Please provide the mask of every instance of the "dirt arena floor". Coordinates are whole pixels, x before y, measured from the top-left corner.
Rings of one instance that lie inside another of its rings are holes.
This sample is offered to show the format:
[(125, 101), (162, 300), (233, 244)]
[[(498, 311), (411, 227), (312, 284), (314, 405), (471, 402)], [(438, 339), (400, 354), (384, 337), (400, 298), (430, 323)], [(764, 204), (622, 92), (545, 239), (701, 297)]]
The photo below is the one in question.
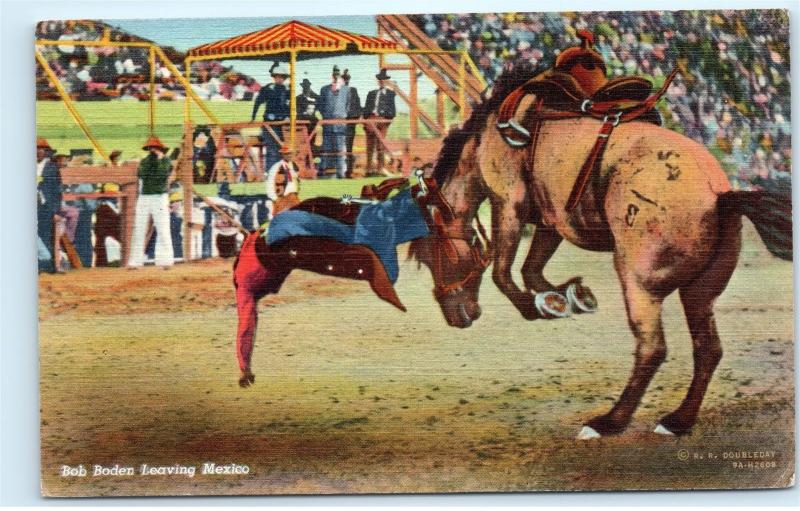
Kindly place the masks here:
[[(698, 424), (690, 437), (670, 438), (651, 433), (659, 418), (679, 405), (691, 379), (691, 342), (677, 296), (667, 299), (664, 322), (670, 354), (650, 387), (630, 428), (623, 435), (591, 441), (574, 440), (584, 420), (607, 410), (623, 388), (632, 366), (633, 341), (610, 256), (562, 246), (548, 267), (548, 277), (559, 282), (580, 273), (599, 299), (599, 312), (555, 321), (525, 322), (485, 276), (481, 296), (484, 316), (466, 331), (447, 327), (431, 294), (430, 272), (405, 261), (396, 290), (409, 308), (405, 314), (375, 299), (366, 284), (299, 272), (291, 274), (281, 294), (263, 300), (253, 363), (256, 386), (240, 389), (234, 349), (236, 316), (231, 279), (232, 260), (213, 260), (161, 270), (93, 269), (40, 277), (41, 406), (43, 494), (54, 496), (104, 495), (374, 493), (750, 487), (785, 486), (794, 482), (794, 415), (792, 265), (771, 257), (746, 221), (745, 245), (738, 269), (716, 308), (725, 354), (711, 384)], [(196, 475), (140, 475), (141, 466), (196, 466)], [(203, 463), (247, 465), (249, 474), (201, 474)], [(133, 467), (135, 475), (93, 475), (93, 465)], [(85, 477), (61, 476), (63, 465), (88, 471)]]

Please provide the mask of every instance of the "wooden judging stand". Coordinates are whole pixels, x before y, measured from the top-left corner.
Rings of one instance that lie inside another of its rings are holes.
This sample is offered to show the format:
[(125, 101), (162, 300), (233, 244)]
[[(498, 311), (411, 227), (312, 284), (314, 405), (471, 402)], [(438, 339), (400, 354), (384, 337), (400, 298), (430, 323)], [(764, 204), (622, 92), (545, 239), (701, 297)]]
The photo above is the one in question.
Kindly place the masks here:
[[(126, 265), (129, 257), (131, 236), (132, 236), (136, 200), (138, 192), (138, 179), (137, 174), (138, 162), (132, 161), (117, 166), (101, 165), (77, 166), (69, 166), (61, 169), (62, 181), (64, 185), (73, 185), (85, 183), (116, 183), (119, 187), (119, 192), (63, 193), (63, 200), (112, 198), (118, 200), (121, 224), (120, 229), (122, 235), (120, 240), (121, 248), (122, 266)], [(56, 236), (57, 243), (61, 240)]]

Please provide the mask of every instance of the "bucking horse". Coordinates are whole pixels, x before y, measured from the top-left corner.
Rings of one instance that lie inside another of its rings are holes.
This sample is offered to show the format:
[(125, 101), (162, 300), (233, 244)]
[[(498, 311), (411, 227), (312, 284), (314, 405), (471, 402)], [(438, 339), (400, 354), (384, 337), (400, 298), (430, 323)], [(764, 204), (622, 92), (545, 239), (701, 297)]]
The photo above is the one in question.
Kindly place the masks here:
[[(660, 420), (654, 431), (666, 435), (686, 435), (694, 425), (710, 379), (723, 354), (712, 307), (734, 272), (740, 250), (742, 215), (750, 218), (772, 255), (791, 260), (791, 199), (766, 192), (732, 191), (722, 167), (704, 146), (659, 125), (653, 108), (668, 84), (652, 95), (640, 80), (616, 81), (589, 98), (564, 77), (542, 80), (527, 66), (519, 66), (499, 76), (490, 97), (474, 108), (469, 119), (445, 138), (429, 186), (436, 191), (422, 206), (428, 228), (427, 235), (413, 240), (408, 252), (431, 269), (435, 297), (449, 326), (467, 328), (480, 317), (479, 292), (483, 274), (491, 262), (493, 281), (526, 320), (552, 319), (595, 309), (592, 292), (578, 276), (556, 286), (544, 278), (543, 270), (563, 239), (585, 250), (614, 252), (614, 266), (622, 287), (630, 327), (636, 341), (634, 367), (626, 387), (609, 412), (588, 420), (577, 438), (588, 439), (624, 432), (667, 351), (661, 319), (663, 299), (678, 290), (693, 341), (694, 371), (688, 392), (680, 406)], [(259, 297), (277, 292), (292, 268), (300, 267), (321, 273), (367, 280), (379, 297), (403, 309), (375, 253), (325, 238), (293, 237), (270, 246), (258, 231), (245, 240), (234, 271), (239, 321), (237, 345), (243, 388), (255, 381), (250, 365)], [(330, 197), (303, 202), (298, 208), (352, 224), (359, 211)], [(522, 271), (523, 290), (513, 281), (511, 269), (526, 223), (536, 227)], [(491, 232), (487, 239), (477, 216), (480, 205), (488, 199), (491, 207)], [(337, 265), (327, 264), (320, 254), (338, 251)]]
[[(541, 308), (539, 296), (557, 294), (564, 309), (583, 312), (566, 290), (580, 281), (579, 277), (557, 286), (545, 279), (543, 269), (563, 239), (585, 250), (613, 252), (614, 267), (622, 287), (629, 324), (636, 341), (634, 368), (620, 397), (608, 412), (587, 421), (577, 437), (587, 439), (622, 433), (629, 424), (650, 381), (666, 357), (667, 349), (661, 320), (663, 300), (678, 290), (693, 342), (694, 373), (687, 393), (679, 408), (660, 419), (654, 432), (667, 435), (686, 435), (694, 425), (708, 385), (723, 352), (714, 317), (713, 303), (726, 287), (739, 258), (743, 214), (751, 220), (771, 254), (786, 260), (792, 260), (791, 198), (761, 191), (732, 191), (722, 167), (703, 145), (653, 122), (652, 109), (663, 90), (623, 101), (594, 101), (578, 95), (572, 100), (560, 84), (537, 79), (530, 67), (520, 66), (500, 76), (490, 97), (474, 109), (468, 121), (444, 140), (433, 174), (455, 215), (444, 228), (455, 232), (470, 225), (484, 199), (491, 204), (492, 276), (495, 284), (528, 321), (556, 317)], [(411, 252), (432, 270), (435, 283), (457, 283), (435, 294), (448, 325), (466, 328), (480, 316), (479, 289), (483, 266), (475, 263), (469, 242), (455, 241), (457, 263), (438, 265), (440, 248), (434, 236), (412, 241)], [(511, 269), (526, 224), (535, 224), (531, 247), (522, 268), (523, 290), (513, 281)], [(546, 95), (557, 95), (556, 108), (547, 109)], [(579, 283), (579, 293), (593, 302), (590, 289)]]

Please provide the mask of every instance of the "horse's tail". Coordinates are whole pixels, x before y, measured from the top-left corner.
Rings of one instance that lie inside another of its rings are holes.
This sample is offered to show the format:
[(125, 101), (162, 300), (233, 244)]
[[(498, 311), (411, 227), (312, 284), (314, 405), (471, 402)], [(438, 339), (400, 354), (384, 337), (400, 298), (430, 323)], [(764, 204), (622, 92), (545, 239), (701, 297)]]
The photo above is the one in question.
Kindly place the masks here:
[(764, 191), (730, 191), (720, 195), (718, 204), (721, 212), (730, 212), (746, 216), (751, 220), (770, 253), (784, 260), (792, 260), (793, 251), (792, 244), (792, 202), (790, 196)]

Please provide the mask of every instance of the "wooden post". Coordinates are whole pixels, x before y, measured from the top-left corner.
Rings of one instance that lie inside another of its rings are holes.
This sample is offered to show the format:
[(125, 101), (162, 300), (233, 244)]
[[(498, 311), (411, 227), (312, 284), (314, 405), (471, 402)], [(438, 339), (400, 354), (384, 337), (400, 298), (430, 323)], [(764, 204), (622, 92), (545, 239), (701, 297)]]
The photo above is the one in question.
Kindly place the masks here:
[(155, 131), (154, 127), (155, 125), (155, 52), (151, 45), (149, 52), (149, 63), (150, 67), (149, 86), (149, 120), (150, 136), (154, 135)]
[[(377, 32), (377, 37), (383, 39), (385, 38), (386, 33), (382, 25), (376, 16)], [(378, 66), (379, 70), (386, 67), (385, 56), (383, 53), (379, 53), (378, 56), (379, 61)]]
[(290, 70), (289, 68), (290, 76), (290, 131), (289, 144), (291, 149), (295, 150), (296, 126), (297, 111), (296, 106), (296, 78), (295, 74), (296, 68), (296, 51), (290, 51)]
[(446, 133), (445, 103), (445, 94), (441, 89), (437, 88), (436, 91), (436, 101), (437, 123), (439, 126), (442, 133)]
[(193, 180), (192, 153), (193, 149), (192, 144), (193, 127), (190, 122), (184, 124), (184, 135), (182, 147), (182, 151), (177, 163), (176, 176), (182, 184), (183, 198), (183, 254), (184, 262), (190, 262), (192, 257), (191, 248), (191, 227), (193, 203)]
[(120, 201), (120, 224), (121, 266), (127, 266), (129, 260), (131, 255), (131, 246), (135, 214), (136, 203), (138, 194), (138, 180), (133, 182), (129, 182), (121, 184), (120, 189), (121, 194)]
[(417, 129), (418, 127), (418, 110), (417, 77), (416, 67), (412, 64), (409, 69), (410, 86), (409, 95), (411, 100), (409, 116), (409, 125), (410, 131), (409, 135), (412, 140), (416, 140), (418, 135)]

